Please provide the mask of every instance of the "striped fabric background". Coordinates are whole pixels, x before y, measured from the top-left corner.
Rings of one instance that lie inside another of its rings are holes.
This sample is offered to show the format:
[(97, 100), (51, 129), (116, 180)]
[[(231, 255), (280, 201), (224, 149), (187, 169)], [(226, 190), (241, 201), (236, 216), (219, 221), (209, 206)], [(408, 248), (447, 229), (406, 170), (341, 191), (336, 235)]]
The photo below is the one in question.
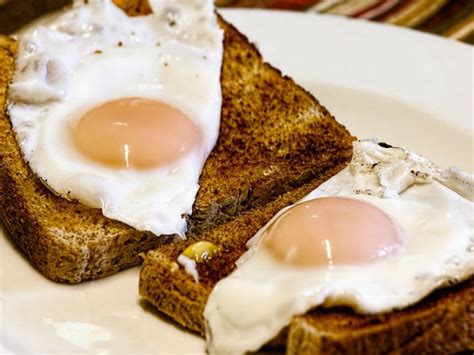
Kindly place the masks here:
[(215, 0), (217, 5), (223, 7), (235, 7), (281, 9), (335, 14), (384, 22), (405, 26), (474, 44), (474, 0)]

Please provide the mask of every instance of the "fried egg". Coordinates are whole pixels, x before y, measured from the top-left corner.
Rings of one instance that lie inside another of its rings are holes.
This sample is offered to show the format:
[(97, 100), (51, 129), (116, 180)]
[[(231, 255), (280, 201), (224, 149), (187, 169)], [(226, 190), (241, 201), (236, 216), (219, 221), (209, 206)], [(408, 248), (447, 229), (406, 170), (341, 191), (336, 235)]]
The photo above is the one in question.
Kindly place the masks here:
[(129, 17), (110, 0), (75, 1), (72, 8), (36, 23), (19, 34), (19, 50), (14, 78), (9, 90), (9, 115), (25, 160), (50, 189), (64, 198), (77, 200), (91, 207), (100, 208), (105, 216), (125, 223), (139, 230), (150, 231), (157, 235), (168, 234), (186, 235), (185, 215), (190, 213), (199, 186), (198, 179), (204, 164), (218, 137), (221, 104), (220, 73), (223, 51), (223, 33), (217, 23), (212, 0), (150, 1), (153, 13), (147, 16)]
[(243, 353), (257, 350), (274, 337), (297, 315), (303, 314), (315, 307), (349, 306), (357, 313), (372, 314), (391, 311), (413, 305), (437, 288), (461, 281), (474, 274), (474, 187), (473, 176), (455, 169), (442, 170), (425, 158), (410, 152), (368, 140), (354, 143), (353, 158), (349, 166), (320, 186), (299, 202), (280, 211), (248, 243), (248, 251), (238, 260), (236, 269), (227, 277), (219, 281), (211, 293), (204, 311), (207, 328), (208, 347), (211, 353)]

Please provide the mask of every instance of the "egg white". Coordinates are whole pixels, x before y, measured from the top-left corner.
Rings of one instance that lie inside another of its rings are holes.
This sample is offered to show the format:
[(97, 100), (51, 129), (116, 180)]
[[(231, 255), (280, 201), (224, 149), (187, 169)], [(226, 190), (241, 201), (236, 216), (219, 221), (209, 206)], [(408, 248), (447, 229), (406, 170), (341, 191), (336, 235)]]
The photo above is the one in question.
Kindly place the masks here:
[[(75, 6), (64, 13), (46, 19), (20, 33), (20, 50), (15, 77), (9, 91), (9, 114), (24, 156), (35, 173), (54, 191), (65, 198), (76, 199), (89, 206), (101, 208), (105, 216), (124, 222), (140, 230), (150, 231), (156, 234), (177, 234), (183, 237), (187, 226), (183, 215), (190, 213), (199, 186), (198, 179), (205, 161), (217, 140), (221, 107), (220, 72), (223, 49), (223, 34), (217, 24), (211, 0), (186, 0), (169, 3), (164, 7), (162, 1), (152, 1), (153, 15), (130, 18), (109, 0), (92, 0), (86, 5), (77, 0)], [(183, 111), (201, 130), (203, 140), (199, 147), (169, 166), (144, 170), (108, 167), (88, 159), (77, 151), (71, 141), (70, 130), (87, 111), (105, 102), (124, 97), (139, 97), (163, 101)]]
[[(446, 186), (438, 180), (449, 180), (454, 185), (470, 186), (465, 191), (473, 192), (472, 175), (461, 181), (456, 173), (449, 179), (449, 173), (440, 171), (424, 158), (397, 148), (383, 148), (371, 141), (355, 142), (354, 157), (351, 165), (323, 184), (298, 203), (326, 196), (342, 196), (367, 202), (381, 209), (394, 219), (404, 232), (403, 244), (398, 253), (376, 262), (362, 265), (334, 265), (329, 267), (301, 268), (285, 265), (276, 260), (261, 243), (263, 232), (291, 206), (280, 211), (248, 244), (249, 250), (237, 261), (237, 268), (227, 277), (218, 282), (208, 300), (204, 314), (208, 327), (208, 340), (211, 353), (241, 353), (256, 350), (271, 339), (297, 315), (302, 314), (317, 306), (328, 307), (342, 305), (351, 307), (355, 312), (366, 314), (385, 312), (409, 306), (417, 302), (437, 288), (463, 280), (474, 274), (474, 205), (468, 195), (464, 196)], [(380, 166), (374, 170), (376, 162)]]

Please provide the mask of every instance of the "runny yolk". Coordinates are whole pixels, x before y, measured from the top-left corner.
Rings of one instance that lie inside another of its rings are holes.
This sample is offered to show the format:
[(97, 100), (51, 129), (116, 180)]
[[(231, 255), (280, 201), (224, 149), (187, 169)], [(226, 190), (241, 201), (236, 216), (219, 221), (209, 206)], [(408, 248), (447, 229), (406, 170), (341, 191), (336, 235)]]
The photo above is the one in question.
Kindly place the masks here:
[(144, 169), (162, 166), (177, 160), (194, 148), (201, 140), (201, 131), (185, 113), (161, 101), (141, 98), (122, 98), (107, 102), (87, 112), (80, 120), (77, 126), (73, 128), (72, 133), (73, 141), (80, 152), (87, 157), (99, 163), (115, 167), (133, 167), (139, 169)]
[(354, 199), (338, 197), (326, 197), (301, 203), (290, 209), (281, 216), (263, 234), (263, 244), (277, 260), (286, 264), (305, 267), (312, 266), (331, 266), (339, 264), (363, 264), (388, 256), (399, 248), (402, 242), (399, 228), (387, 214), (378, 208), (368, 203)]

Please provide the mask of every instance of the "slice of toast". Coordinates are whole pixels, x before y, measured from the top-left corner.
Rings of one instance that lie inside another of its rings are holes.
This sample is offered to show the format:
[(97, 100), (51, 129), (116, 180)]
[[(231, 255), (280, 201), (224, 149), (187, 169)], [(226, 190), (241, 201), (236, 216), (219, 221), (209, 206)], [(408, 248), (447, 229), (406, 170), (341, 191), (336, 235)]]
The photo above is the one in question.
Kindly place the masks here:
[[(358, 315), (346, 308), (321, 309), (317, 308), (304, 315), (294, 317), (290, 325), (268, 344), (267, 347), (286, 348), (287, 354), (385, 354), (390, 353), (431, 354), (446, 354), (474, 350), (474, 276), (470, 279), (454, 286), (436, 291), (415, 305), (406, 309), (384, 314), (370, 316)], [(317, 179), (269, 203), (265, 208), (257, 208), (202, 234), (201, 240), (209, 241), (221, 247), (223, 251), (206, 262), (197, 264), (199, 283), (182, 268), (176, 268), (176, 261), (178, 257), (188, 245), (193, 244), (192, 240), (170, 245), (147, 253), (140, 274), (139, 290), (142, 297), (183, 326), (204, 336), (205, 328), (203, 313), (209, 294), (216, 283), (232, 271), (235, 262), (246, 249), (245, 242), (281, 208), (294, 202), (316, 187), (321, 181)]]
[[(140, 294), (154, 305), (161, 311), (171, 317), (183, 326), (204, 335), (204, 324), (203, 311), (209, 295), (216, 282), (230, 273), (234, 267), (234, 262), (246, 251), (245, 243), (281, 209), (296, 202), (344, 167), (346, 163), (341, 163), (298, 188), (283, 194), (273, 201), (267, 204), (242, 213), (239, 217), (224, 223), (203, 233), (199, 236), (193, 236), (187, 240), (178, 242), (147, 253), (140, 274), (139, 288)], [(195, 282), (192, 276), (181, 269), (176, 268), (176, 262), (179, 255), (190, 245), (201, 240), (207, 241), (219, 246), (222, 252), (204, 264), (197, 263), (197, 269), (199, 276), (199, 282)]]
[[(265, 346), (275, 348), (286, 348), (287, 354), (331, 354), (335, 353), (368, 354), (403, 353), (454, 353), (474, 350), (474, 276), (470, 279), (454, 286), (436, 291), (414, 306), (399, 311), (371, 316), (358, 315), (346, 308), (325, 309), (317, 308), (305, 315), (294, 317), (290, 325)], [(209, 295), (215, 284), (233, 270), (235, 261), (246, 251), (245, 243), (280, 209), (293, 203), (310, 192), (344, 166), (342, 162), (325, 171), (319, 170), (317, 175), (295, 189), (290, 189), (273, 200), (250, 209), (230, 221), (226, 221), (213, 228), (201, 231), (186, 241), (175, 243), (147, 253), (140, 272), (139, 291), (143, 298), (184, 327), (205, 336), (205, 327), (203, 313)], [(177, 257), (190, 245), (201, 240), (211, 242), (221, 247), (221, 252), (208, 261), (197, 264), (199, 283), (182, 268), (177, 265)], [(232, 28), (232, 32), (226, 28), (226, 44), (229, 40), (228, 35), (236, 36), (246, 40)]]
[[(286, 354), (381, 354), (396, 353), (419, 354), (447, 354), (474, 350), (474, 276), (462, 283), (436, 291), (415, 305), (406, 309), (384, 314), (367, 316), (356, 314), (349, 308), (315, 309), (304, 315), (294, 317), (290, 325), (264, 347), (267, 348), (286, 349)], [(199, 237), (165, 246), (161, 249), (147, 252), (140, 272), (139, 291), (141, 296), (162, 312), (184, 327), (205, 336), (205, 324), (203, 314), (207, 300), (215, 284), (234, 269), (236, 260), (247, 250), (245, 244), (280, 209), (294, 203), (330, 177), (333, 173), (329, 172), (283, 195), (266, 205), (248, 211), (233, 219), (203, 233)], [(204, 262), (197, 263), (196, 268), (199, 278), (199, 283), (182, 268), (177, 266), (177, 257), (189, 246), (197, 240), (208, 241), (220, 247), (221, 251), (211, 259)]]
[[(221, 82), (223, 99), (219, 139), (202, 172), (199, 190), (189, 222), (189, 235), (197, 235), (236, 216), (241, 212), (264, 205), (278, 197), (281, 193), (295, 189), (322, 174), (335, 173), (350, 159), (352, 153), (351, 144), (353, 137), (308, 93), (268, 64), (264, 64), (257, 50), (231, 26), (218, 19), (225, 32), (224, 63), (222, 69)], [(17, 43), (8, 37), (0, 37), (0, 215), (14, 241), (37, 269), (54, 281), (74, 283), (106, 276), (140, 263), (139, 253), (156, 248), (173, 240), (172, 236), (155, 236), (150, 233), (138, 231), (122, 223), (103, 217), (100, 211), (59, 197), (46, 188), (23, 159), (6, 113), (7, 86), (12, 76)], [(149, 11), (143, 0), (119, 0), (115, 1), (134, 14), (138, 11)]]

